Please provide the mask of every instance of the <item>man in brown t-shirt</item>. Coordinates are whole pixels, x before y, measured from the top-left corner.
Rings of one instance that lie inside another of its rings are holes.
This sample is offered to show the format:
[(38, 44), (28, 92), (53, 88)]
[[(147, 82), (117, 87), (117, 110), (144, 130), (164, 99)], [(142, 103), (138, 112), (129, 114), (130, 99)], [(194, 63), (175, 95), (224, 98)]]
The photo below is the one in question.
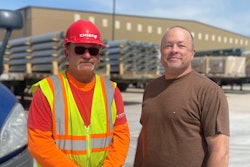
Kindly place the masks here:
[(229, 113), (227, 100), (221, 88), (209, 79), (192, 70), (191, 62), (195, 53), (193, 37), (187, 29), (179, 26), (171, 27), (164, 35), (161, 44), (161, 62), (165, 69), (164, 75), (154, 80), (146, 87), (143, 98), (141, 120), (142, 128), (139, 136), (134, 165), (136, 167), (215, 167), (227, 167), (229, 160)]

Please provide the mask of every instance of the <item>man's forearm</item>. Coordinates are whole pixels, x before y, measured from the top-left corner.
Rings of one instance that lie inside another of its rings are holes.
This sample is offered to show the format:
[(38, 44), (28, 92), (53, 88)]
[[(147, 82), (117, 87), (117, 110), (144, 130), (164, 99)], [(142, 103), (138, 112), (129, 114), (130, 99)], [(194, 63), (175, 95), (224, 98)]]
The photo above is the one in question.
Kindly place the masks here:
[(127, 123), (123, 125), (119, 125), (114, 127), (113, 142), (110, 148), (109, 152), (105, 161), (104, 162), (103, 167), (118, 166), (122, 166), (126, 159), (129, 147), (130, 140), (130, 136), (129, 132), (128, 123)]
[(47, 131), (45, 132), (40, 130), (28, 129), (28, 147), (31, 154), (37, 161), (37, 162), (43, 166), (49, 167), (50, 166), (56, 166), (61, 167), (59, 166), (77, 167), (77, 165), (71, 160), (60, 150), (58, 148), (55, 144), (53, 140), (52, 138), (51, 140), (51, 132)]

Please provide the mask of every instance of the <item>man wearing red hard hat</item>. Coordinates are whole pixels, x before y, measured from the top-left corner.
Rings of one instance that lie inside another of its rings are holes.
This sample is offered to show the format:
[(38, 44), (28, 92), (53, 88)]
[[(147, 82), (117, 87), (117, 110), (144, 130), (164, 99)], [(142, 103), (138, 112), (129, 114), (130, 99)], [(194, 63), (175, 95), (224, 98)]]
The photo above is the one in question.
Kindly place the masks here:
[(32, 86), (33, 90), (33, 99), (29, 110), (28, 125), (28, 142), (29, 150), (40, 166), (64, 166), (99, 167), (101, 166), (106, 167), (110, 166), (119, 167), (125, 162), (129, 147), (130, 137), (128, 125), (124, 109), (123, 100), (120, 91), (114, 82), (100, 76), (95, 73), (95, 68), (99, 62), (100, 56), (100, 51), (104, 45), (101, 39), (100, 33), (98, 29), (92, 22), (84, 20), (78, 20), (69, 26), (64, 42), (66, 59), (68, 62), (68, 68), (64, 71), (56, 75), (45, 78)]

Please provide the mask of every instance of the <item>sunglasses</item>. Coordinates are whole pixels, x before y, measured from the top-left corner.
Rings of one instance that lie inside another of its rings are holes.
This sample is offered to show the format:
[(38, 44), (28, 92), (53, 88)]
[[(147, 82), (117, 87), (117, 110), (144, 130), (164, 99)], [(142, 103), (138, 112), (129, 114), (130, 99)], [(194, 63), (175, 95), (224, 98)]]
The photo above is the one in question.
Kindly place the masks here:
[(87, 48), (83, 46), (75, 46), (74, 50), (76, 54), (80, 55), (85, 53), (86, 50), (88, 50), (89, 54), (93, 56), (97, 56), (99, 53), (99, 48), (92, 47), (88, 48)]

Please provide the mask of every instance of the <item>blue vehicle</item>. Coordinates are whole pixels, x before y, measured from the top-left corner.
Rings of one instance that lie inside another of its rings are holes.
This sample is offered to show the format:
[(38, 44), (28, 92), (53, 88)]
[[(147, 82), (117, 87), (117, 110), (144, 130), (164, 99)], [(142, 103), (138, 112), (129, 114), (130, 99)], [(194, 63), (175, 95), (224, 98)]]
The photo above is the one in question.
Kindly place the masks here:
[[(27, 130), (26, 126), (27, 122), (27, 113), (21, 104), (12, 92), (4, 85), (0, 82), (0, 167), (33, 167), (33, 159), (30, 154), (27, 148)], [(22, 14), (16, 11), (4, 10), (0, 10), (0, 28), (7, 29), (3, 40), (1, 44), (0, 53), (0, 76), (3, 71), (3, 56), (10, 36), (13, 29), (21, 29), (23, 25)]]

